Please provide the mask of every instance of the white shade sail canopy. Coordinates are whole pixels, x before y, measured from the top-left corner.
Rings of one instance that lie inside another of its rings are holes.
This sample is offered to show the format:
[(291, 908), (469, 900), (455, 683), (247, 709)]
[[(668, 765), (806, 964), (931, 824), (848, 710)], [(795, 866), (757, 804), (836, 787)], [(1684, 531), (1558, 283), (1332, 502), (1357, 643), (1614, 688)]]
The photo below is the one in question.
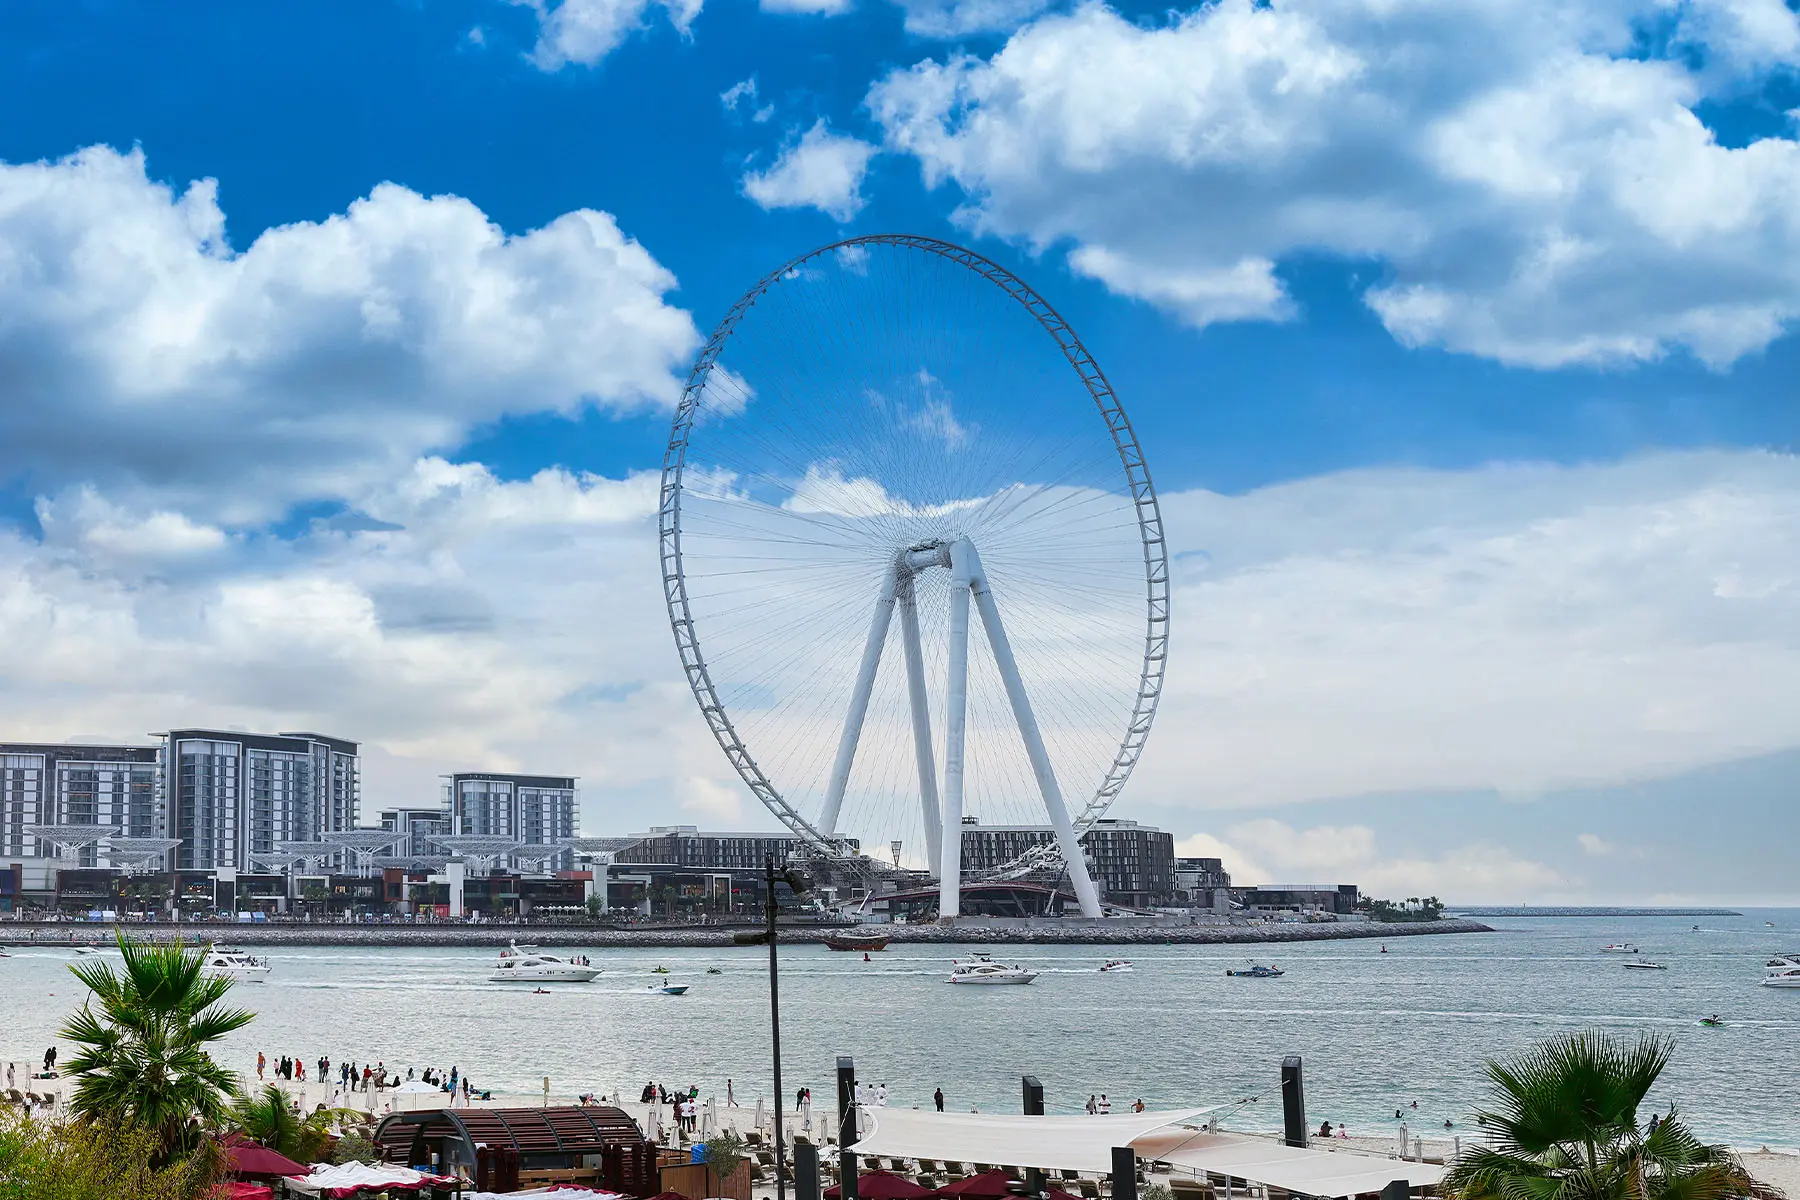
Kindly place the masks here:
[(1110, 1170), (1112, 1148), (1129, 1145), (1159, 1130), (1204, 1116), (1212, 1109), (1202, 1108), (1093, 1116), (1039, 1116), (944, 1113), (880, 1107), (862, 1109), (862, 1124), (874, 1126), (852, 1148), (859, 1154), (906, 1158), (923, 1157), (963, 1162), (1104, 1173)]
[(864, 1109), (862, 1120), (874, 1127), (853, 1146), (858, 1154), (1104, 1173), (1111, 1170), (1111, 1149), (1129, 1145), (1140, 1158), (1164, 1162), (1184, 1171), (1231, 1176), (1310, 1196), (1346, 1197), (1379, 1192), (1391, 1181), (1404, 1180), (1413, 1188), (1439, 1183), (1446, 1168), (1429, 1164), (1379, 1158), (1346, 1150), (1299, 1149), (1268, 1139), (1206, 1132), (1191, 1125), (1217, 1107), (1089, 1116), (1033, 1116), (942, 1113), (888, 1108)]

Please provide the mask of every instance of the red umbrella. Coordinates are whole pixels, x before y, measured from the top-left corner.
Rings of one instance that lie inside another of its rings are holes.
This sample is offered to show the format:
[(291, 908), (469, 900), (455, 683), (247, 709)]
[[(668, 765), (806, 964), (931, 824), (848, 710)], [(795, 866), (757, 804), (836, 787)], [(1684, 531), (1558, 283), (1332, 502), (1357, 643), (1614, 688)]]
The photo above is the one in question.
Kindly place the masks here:
[(267, 1185), (241, 1181), (223, 1183), (215, 1193), (216, 1200), (272, 1200), (272, 1188)]
[(228, 1167), (233, 1174), (241, 1176), (277, 1176), (306, 1175), (309, 1169), (306, 1165), (295, 1162), (273, 1150), (238, 1135), (230, 1135), (222, 1141)]
[(1015, 1181), (1003, 1171), (992, 1170), (947, 1184), (936, 1193), (939, 1197), (954, 1197), (963, 1200), (1001, 1200), (1014, 1194)]
[[(924, 1197), (937, 1196), (937, 1192), (920, 1186), (900, 1176), (884, 1170), (873, 1170), (858, 1174), (857, 1200), (920, 1200)], [(823, 1194), (829, 1200), (838, 1200), (842, 1193), (841, 1184), (828, 1189)]]

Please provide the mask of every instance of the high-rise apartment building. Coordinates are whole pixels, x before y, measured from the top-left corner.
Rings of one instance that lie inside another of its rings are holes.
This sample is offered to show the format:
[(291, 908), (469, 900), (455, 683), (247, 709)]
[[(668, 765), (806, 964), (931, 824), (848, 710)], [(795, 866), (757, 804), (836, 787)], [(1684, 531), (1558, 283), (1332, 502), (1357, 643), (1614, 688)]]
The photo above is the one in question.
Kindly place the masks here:
[[(32, 825), (96, 825), (119, 829), (124, 837), (164, 837), (164, 819), (157, 793), (157, 747), (149, 746), (15, 743), (0, 743), (0, 858), (53, 858), (59, 850), (25, 832)], [(82, 866), (95, 866), (96, 852), (91, 846), (81, 852)]]
[(186, 729), (164, 734), (162, 773), (169, 823), (167, 836), (182, 838), (176, 865), (182, 869), (250, 869), (253, 853), (273, 851), (278, 841), (316, 841), (322, 833), (355, 828), (361, 791), (357, 743), (306, 732), (261, 735), (230, 731)]
[[(575, 777), (482, 773), (458, 773), (449, 778), (449, 801), (451, 832), (458, 835), (488, 835), (513, 837), (524, 843), (549, 844), (578, 835), (578, 802)], [(565, 851), (552, 865), (558, 868), (569, 866), (573, 855)]]
[(449, 809), (440, 806), (432, 808), (401, 807), (382, 811), (379, 815), (380, 827), (404, 835), (395, 842), (392, 853), (398, 856), (441, 856), (447, 853), (432, 840), (435, 836), (448, 835), (453, 831)]

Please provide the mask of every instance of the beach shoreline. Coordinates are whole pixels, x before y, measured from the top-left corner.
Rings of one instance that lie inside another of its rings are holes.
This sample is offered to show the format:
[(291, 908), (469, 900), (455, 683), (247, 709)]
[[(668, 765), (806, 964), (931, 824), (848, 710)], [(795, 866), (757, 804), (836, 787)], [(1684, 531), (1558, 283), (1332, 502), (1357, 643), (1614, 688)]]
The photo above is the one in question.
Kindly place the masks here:
[[(612, 927), (512, 924), (451, 925), (447, 924), (400, 925), (201, 923), (65, 923), (0, 922), (0, 945), (112, 945), (118, 929), (129, 937), (168, 940), (179, 937), (191, 943), (223, 942), (251, 946), (505, 947), (512, 940), (559, 947), (608, 948), (721, 948), (736, 945), (735, 935), (758, 928), (754, 926), (664, 926)], [(1023, 922), (1019, 924), (893, 925), (861, 927), (882, 932), (893, 944), (1098, 945), (1207, 945), (1262, 944), (1495, 932), (1491, 927), (1473, 920), (1448, 919), (1432, 922), (1386, 924), (1375, 922), (1303, 922), (1254, 925), (1134, 924), (1110, 928), (1092, 922)], [(820, 944), (842, 927), (781, 926), (780, 937), (785, 944)]]

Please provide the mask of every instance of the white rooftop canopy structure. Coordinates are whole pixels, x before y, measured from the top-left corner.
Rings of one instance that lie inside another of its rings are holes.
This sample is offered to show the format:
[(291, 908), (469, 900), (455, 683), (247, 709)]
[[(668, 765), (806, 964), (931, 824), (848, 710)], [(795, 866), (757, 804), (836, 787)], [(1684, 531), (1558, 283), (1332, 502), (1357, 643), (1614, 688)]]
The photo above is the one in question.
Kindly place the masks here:
[(1179, 1170), (1240, 1178), (1309, 1196), (1337, 1198), (1379, 1192), (1391, 1181), (1404, 1180), (1412, 1188), (1438, 1184), (1446, 1172), (1444, 1166), (1373, 1156), (1352, 1151), (1293, 1148), (1272, 1139), (1206, 1132), (1193, 1124), (1214, 1109), (1202, 1108), (1093, 1116), (1041, 1116), (962, 1114), (880, 1108), (864, 1110), (863, 1119), (874, 1128), (853, 1146), (857, 1154), (1005, 1164), (1011, 1166), (1109, 1173), (1113, 1147), (1130, 1146), (1140, 1158), (1166, 1163)]

